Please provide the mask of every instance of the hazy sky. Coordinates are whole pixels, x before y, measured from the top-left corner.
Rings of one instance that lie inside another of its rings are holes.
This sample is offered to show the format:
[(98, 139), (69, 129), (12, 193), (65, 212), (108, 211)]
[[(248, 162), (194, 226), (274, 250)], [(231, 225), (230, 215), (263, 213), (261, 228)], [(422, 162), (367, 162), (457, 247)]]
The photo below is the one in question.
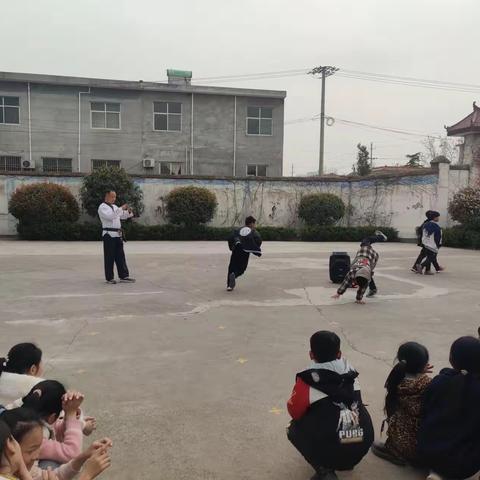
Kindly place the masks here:
[[(461, 83), (480, 84), (480, 64), (478, 60), (480, 3), (476, 0), (267, 0), (0, 0), (2, 23), (0, 31), (0, 70), (24, 72), (154, 81), (164, 79), (166, 68), (192, 69), (194, 77), (211, 77), (308, 68), (318, 65), (334, 65), (344, 69)], [(470, 113), (474, 99), (480, 101), (480, 94), (448, 91), (363, 81), (337, 76), (327, 79), (327, 113), (337, 118), (397, 129), (405, 129), (417, 132), (442, 134), (444, 125), (454, 123)], [(373, 144), (377, 165), (404, 163), (406, 154), (421, 150), (421, 137), (408, 136), (337, 124), (326, 129), (326, 171), (347, 172), (355, 160), (356, 143)], [(319, 113), (320, 82), (307, 75), (222, 83), (217, 85), (287, 90), (285, 121), (311, 117)], [(285, 125), (284, 173), (289, 175), (293, 163), (295, 174), (316, 170), (318, 161), (318, 120)]]

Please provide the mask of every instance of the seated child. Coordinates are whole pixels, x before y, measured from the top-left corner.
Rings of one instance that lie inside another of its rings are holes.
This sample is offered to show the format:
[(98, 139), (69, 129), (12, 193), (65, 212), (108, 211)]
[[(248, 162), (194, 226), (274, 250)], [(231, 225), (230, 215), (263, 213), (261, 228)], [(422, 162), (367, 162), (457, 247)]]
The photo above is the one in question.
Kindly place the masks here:
[[(40, 452), (40, 460), (47, 460), (61, 464), (66, 463), (81, 453), (83, 443), (82, 428), (82, 422), (76, 417), (84, 396), (77, 392), (67, 392), (62, 384), (53, 380), (47, 380), (36, 385), (29, 394), (22, 399), (22, 406), (30, 409), (40, 416), (43, 422), (44, 439)], [(63, 409), (65, 418), (58, 419)]]
[(30, 480), (28, 471), (27, 471), (20, 447), (18, 443), (13, 437), (9, 426), (1, 420), (0, 423), (0, 480), (14, 480), (18, 479), (23, 480)]
[(480, 470), (480, 408), (480, 339), (473, 337), (461, 337), (452, 344), (450, 352), (450, 361), (452, 368), (444, 368), (431, 382), (424, 395), (418, 438), (417, 454), (432, 472), (427, 478), (434, 479), (448, 478), (465, 479), (474, 475)]
[(427, 375), (431, 370), (429, 363), (429, 354), (427, 348), (415, 342), (406, 342), (399, 347), (397, 357), (398, 362), (390, 373), (386, 381), (385, 387), (387, 391), (385, 406), (386, 421), (388, 425), (387, 438), (385, 444), (376, 442), (372, 447), (372, 452), (376, 455), (397, 465), (403, 465), (407, 462), (419, 463), (416, 455), (418, 427), (420, 420), (420, 414), (422, 397), (431, 380)]
[(373, 279), (374, 270), (378, 261), (379, 255), (372, 247), (372, 243), (379, 241), (384, 241), (388, 238), (382, 232), (377, 231), (375, 236), (368, 237), (361, 242), (361, 248), (358, 250), (355, 258), (351, 265), (350, 269), (342, 283), (339, 287), (336, 294), (331, 297), (337, 299), (353, 284), (358, 287), (356, 298), (356, 303), (361, 304), (365, 303), (363, 299), (368, 287), (370, 286), (370, 292), (368, 296), (372, 296), (377, 293), (377, 288)]
[(289, 412), (293, 419), (288, 427), (287, 436), (292, 443), (316, 472), (315, 480), (337, 480), (335, 470), (352, 470), (368, 452), (374, 438), (374, 431), (370, 417), (362, 401), (360, 389), (357, 379), (358, 374), (342, 356), (340, 349), (340, 339), (335, 333), (327, 331), (318, 331), (310, 339), (310, 357), (314, 363), (309, 369), (297, 374), (295, 385), (287, 406)]
[(33, 387), (42, 380), (43, 371), (42, 352), (35, 344), (29, 343), (21, 343), (14, 346), (10, 349), (6, 358), (0, 358), (0, 405), (6, 406), (26, 395)]
[(70, 480), (77, 476), (78, 480), (93, 480), (111, 465), (109, 450), (112, 445), (111, 439), (106, 438), (92, 443), (90, 447), (69, 462), (52, 471), (42, 470), (37, 465), (41, 446), (43, 439), (43, 423), (39, 416), (31, 410), (24, 407), (0, 411), (0, 424), (5, 423), (8, 427), (16, 445), (20, 446), (22, 461), (18, 461), (17, 474), (21, 480)]

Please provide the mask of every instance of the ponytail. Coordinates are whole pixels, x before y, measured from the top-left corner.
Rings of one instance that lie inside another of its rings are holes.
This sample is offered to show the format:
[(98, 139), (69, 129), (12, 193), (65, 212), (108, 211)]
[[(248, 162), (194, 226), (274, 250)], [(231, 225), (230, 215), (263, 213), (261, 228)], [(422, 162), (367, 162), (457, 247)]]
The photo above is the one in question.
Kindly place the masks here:
[(398, 407), (398, 387), (405, 378), (407, 374), (416, 375), (423, 373), (429, 361), (429, 354), (427, 348), (416, 342), (406, 342), (399, 347), (397, 355), (398, 362), (391, 371), (386, 381), (385, 386), (387, 392), (384, 410), (388, 419), (394, 414)]
[[(28, 374), (28, 373), (32, 366), (39, 366), (42, 360), (42, 350), (32, 343), (21, 343), (12, 347), (7, 355), (7, 359), (0, 359), (0, 361), (4, 360), (3, 371), (11, 373), (22, 374)], [(2, 366), (0, 366), (0, 373), (2, 370)]]
[(385, 401), (385, 405), (384, 410), (387, 418), (390, 418), (396, 410), (398, 405), (398, 387), (405, 378), (406, 374), (406, 361), (401, 361), (396, 364), (390, 373), (386, 381), (385, 386), (387, 393)]

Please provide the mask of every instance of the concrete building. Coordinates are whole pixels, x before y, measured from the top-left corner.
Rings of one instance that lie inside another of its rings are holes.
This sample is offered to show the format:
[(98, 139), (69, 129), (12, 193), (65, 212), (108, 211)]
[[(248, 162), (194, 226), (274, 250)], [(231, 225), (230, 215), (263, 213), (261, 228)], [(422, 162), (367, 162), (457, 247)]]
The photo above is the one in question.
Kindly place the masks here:
[(471, 170), (472, 178), (476, 180), (480, 179), (480, 108), (473, 101), (473, 112), (457, 123), (451, 126), (446, 128), (448, 136), (459, 137), (464, 137), (464, 143), (459, 145), (459, 164), (469, 166)]
[(168, 83), (159, 83), (0, 72), (0, 173), (27, 170), (64, 173), (77, 172), (88, 172), (102, 165), (119, 165), (131, 173), (146, 175), (164, 175), (261, 176), (282, 177), (285, 91), (211, 87), (191, 85), (191, 72), (168, 70)]

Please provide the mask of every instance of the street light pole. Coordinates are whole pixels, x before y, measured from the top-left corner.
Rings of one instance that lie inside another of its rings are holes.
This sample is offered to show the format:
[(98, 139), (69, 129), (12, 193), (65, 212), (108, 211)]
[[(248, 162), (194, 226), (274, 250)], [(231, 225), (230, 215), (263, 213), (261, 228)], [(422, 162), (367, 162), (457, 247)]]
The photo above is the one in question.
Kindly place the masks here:
[(324, 142), (325, 134), (324, 130), (325, 124), (325, 97), (326, 81), (326, 77), (333, 75), (339, 69), (332, 66), (318, 66), (311, 70), (308, 74), (315, 75), (321, 74), (322, 85), (321, 86), (321, 102), (320, 125), (320, 135), (319, 158), (319, 175), (322, 175), (324, 172)]

